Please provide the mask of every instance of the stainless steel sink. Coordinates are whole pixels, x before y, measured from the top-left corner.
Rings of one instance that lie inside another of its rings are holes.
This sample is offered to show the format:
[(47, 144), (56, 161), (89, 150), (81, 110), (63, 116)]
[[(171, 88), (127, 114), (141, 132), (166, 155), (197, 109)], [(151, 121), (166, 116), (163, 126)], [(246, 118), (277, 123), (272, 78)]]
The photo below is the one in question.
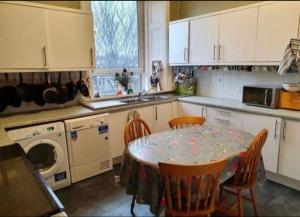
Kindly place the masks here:
[(120, 102), (129, 104), (133, 104), (147, 102), (155, 101), (164, 99), (168, 99), (167, 98), (166, 96), (146, 96), (141, 99), (137, 98), (133, 98), (124, 100), (121, 100)]

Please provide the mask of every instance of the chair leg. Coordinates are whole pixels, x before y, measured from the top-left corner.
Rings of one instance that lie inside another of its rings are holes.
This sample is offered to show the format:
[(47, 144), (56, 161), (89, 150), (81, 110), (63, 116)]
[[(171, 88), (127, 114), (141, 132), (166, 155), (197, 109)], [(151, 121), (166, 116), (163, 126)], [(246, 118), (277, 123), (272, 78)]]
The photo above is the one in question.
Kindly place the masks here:
[(133, 213), (133, 212), (135, 204), (136, 196), (135, 194), (132, 198), (131, 207), (130, 211), (131, 209), (131, 213)]
[(223, 185), (220, 185), (219, 194), (219, 202), (220, 204), (223, 200), (223, 195), (224, 189)]
[(243, 204), (242, 195), (240, 190), (238, 190), (237, 193), (238, 209), (238, 213), (239, 217), (243, 217)]
[(252, 188), (248, 189), (250, 190), (251, 199), (254, 211), (255, 217), (259, 216), (258, 215), (257, 212), (256, 203), (254, 195), (253, 190)]

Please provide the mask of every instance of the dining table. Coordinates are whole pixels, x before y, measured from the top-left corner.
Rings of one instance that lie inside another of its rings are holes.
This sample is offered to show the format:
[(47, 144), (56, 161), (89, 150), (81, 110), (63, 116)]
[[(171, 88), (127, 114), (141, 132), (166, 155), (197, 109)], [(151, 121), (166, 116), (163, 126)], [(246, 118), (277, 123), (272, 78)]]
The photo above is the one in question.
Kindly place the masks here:
[[(245, 153), (254, 137), (253, 135), (231, 125), (227, 126), (223, 125), (202, 125), (166, 131), (149, 135), (135, 140), (128, 144), (125, 148), (120, 174), (120, 185), (124, 186), (128, 195), (136, 195), (136, 202), (140, 204), (149, 204), (151, 213), (158, 214), (164, 205), (163, 184), (163, 180), (158, 171), (158, 163), (163, 162), (188, 165), (194, 165), (203, 164), (223, 159), (227, 159), (227, 164), (219, 179), (221, 184), (233, 176), (237, 170), (240, 157)], [(258, 180), (264, 180), (265, 174), (262, 157), (258, 168), (257, 175)]]

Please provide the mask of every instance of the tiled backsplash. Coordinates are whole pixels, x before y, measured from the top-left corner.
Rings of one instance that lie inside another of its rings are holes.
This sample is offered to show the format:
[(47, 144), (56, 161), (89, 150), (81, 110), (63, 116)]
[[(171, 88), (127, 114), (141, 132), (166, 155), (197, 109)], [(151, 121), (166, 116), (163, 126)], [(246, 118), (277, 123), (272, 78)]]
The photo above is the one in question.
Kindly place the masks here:
[(198, 68), (195, 71), (194, 75), (197, 81), (197, 88), (196, 93), (197, 95), (206, 96), (217, 97), (242, 100), (242, 91), (244, 85), (253, 84), (279, 84), (293, 82), (300, 82), (300, 74), (287, 74), (283, 77), (277, 74), (276, 70), (269, 71), (263, 70), (263, 67), (259, 67), (260, 69), (252, 71), (236, 71), (238, 70), (232, 71), (225, 70), (221, 67), (217, 70), (202, 70)]

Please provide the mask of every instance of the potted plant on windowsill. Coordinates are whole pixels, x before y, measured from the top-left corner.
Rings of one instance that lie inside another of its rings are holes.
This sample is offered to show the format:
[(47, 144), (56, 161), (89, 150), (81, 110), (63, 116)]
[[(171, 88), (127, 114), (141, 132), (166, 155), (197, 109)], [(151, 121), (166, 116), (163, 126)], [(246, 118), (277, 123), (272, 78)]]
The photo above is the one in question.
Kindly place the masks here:
[[(133, 72), (127, 72), (126, 68), (124, 68), (122, 73), (116, 73), (115, 78), (116, 83), (120, 85), (121, 85), (124, 90), (125, 93), (129, 94), (133, 93), (132, 86), (130, 83), (130, 78), (133, 74)], [(123, 91), (118, 90), (118, 87), (117, 90), (117, 95), (123, 95), (122, 92)]]

